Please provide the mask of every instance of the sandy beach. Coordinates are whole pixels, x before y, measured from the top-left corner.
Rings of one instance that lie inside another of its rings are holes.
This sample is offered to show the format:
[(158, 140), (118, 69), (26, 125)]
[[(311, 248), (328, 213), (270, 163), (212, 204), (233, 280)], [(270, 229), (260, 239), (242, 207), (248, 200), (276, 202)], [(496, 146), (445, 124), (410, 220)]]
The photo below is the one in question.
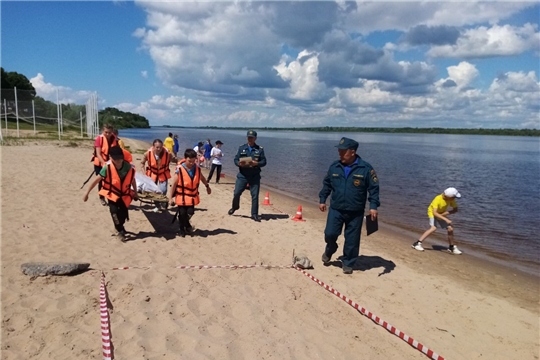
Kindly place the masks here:
[[(426, 355), (372, 321), (298, 271), (286, 268), (216, 269), (177, 269), (178, 265), (290, 265), (293, 251), (304, 254), (313, 262), (315, 268), (308, 272), (446, 359), (539, 359), (539, 278), (468, 255), (454, 256), (436, 248), (421, 253), (410, 248), (411, 239), (402, 233), (385, 228), (367, 238), (363, 229), (360, 255), (352, 275), (344, 275), (337, 259), (327, 268), (319, 260), (324, 248), (323, 233), (326, 217), (315, 207), (280, 193), (270, 192), (271, 206), (259, 206), (263, 221), (259, 223), (250, 220), (250, 199), (248, 191), (242, 196), (241, 209), (229, 217), (236, 170), (227, 168), (219, 185), (212, 183), (212, 195), (201, 190), (201, 202), (191, 220), (196, 229), (195, 237), (177, 237), (177, 223), (171, 224), (174, 210), (155, 213), (151, 205), (133, 201), (126, 229), (131, 233), (129, 242), (122, 243), (111, 236), (114, 230), (108, 208), (100, 205), (96, 191), (83, 203), (81, 185), (93, 169), (91, 162), (92, 144), (88, 139), (70, 147), (67, 141), (26, 140), (23, 145), (1, 147), (1, 297), (2, 307), (1, 358), (6, 360), (25, 359), (102, 359), (99, 301), (100, 278), (102, 270), (106, 278), (114, 359), (428, 359)], [(33, 261), (73, 261), (90, 263), (91, 270), (74, 276), (28, 277), (21, 272), (20, 264)], [(123, 139), (131, 150), (146, 149), (149, 145), (139, 141)], [(290, 221), (299, 205), (303, 205), (304, 222)], [(151, 267), (147, 269), (111, 270), (116, 267)], [(140, 151), (132, 151), (137, 168), (141, 157)], [(382, 197), (380, 213), (383, 218), (385, 202)], [(262, 189), (260, 199), (262, 203), (267, 189)]]

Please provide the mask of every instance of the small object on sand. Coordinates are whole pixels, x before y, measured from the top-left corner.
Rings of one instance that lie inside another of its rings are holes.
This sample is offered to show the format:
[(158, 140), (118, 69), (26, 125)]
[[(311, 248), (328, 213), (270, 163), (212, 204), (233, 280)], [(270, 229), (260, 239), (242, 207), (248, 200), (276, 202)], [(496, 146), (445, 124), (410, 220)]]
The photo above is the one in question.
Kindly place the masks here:
[(90, 265), (89, 263), (55, 263), (35, 262), (30, 263), (25, 263), (21, 265), (21, 269), (24, 274), (35, 277), (37, 276), (58, 275), (68, 275), (78, 273), (84, 271), (88, 269)]
[(295, 266), (302, 269), (309, 269), (313, 268), (312, 264), (308, 257), (304, 255), (300, 254), (294, 256), (294, 266)]

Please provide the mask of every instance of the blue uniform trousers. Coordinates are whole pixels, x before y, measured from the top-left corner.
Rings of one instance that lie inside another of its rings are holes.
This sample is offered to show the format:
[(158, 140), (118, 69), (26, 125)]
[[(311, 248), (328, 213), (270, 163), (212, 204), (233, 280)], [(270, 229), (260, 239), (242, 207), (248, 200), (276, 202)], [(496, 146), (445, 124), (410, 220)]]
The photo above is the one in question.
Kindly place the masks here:
[(232, 204), (232, 208), (235, 210), (239, 209), (240, 205), (240, 197), (246, 188), (246, 184), (249, 184), (252, 201), (251, 211), (251, 215), (258, 215), (259, 201), (259, 197), (260, 177), (259, 175), (247, 177), (240, 173), (238, 173), (235, 184), (234, 194)]
[(343, 254), (342, 263), (348, 267), (353, 267), (359, 254), (361, 229), (363, 221), (364, 213), (363, 211), (350, 211), (336, 210), (330, 207), (329, 208), (325, 232), (324, 230), (326, 246), (325, 252), (329, 257), (338, 250), (337, 240), (342, 231), (343, 225), (345, 224)]

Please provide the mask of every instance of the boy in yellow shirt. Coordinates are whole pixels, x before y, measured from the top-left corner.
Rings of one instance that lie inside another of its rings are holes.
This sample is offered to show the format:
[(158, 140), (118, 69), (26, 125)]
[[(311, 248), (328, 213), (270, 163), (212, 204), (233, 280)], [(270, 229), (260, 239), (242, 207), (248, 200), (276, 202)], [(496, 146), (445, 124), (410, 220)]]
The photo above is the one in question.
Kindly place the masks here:
[(173, 154), (174, 142), (172, 133), (169, 133), (167, 138), (163, 141), (163, 146), (168, 150), (170, 154)]
[[(463, 253), (454, 245), (454, 239), (452, 221), (447, 218), (448, 214), (453, 214), (458, 211), (456, 198), (461, 198), (461, 194), (455, 188), (451, 187), (446, 189), (443, 193), (436, 196), (429, 206), (427, 211), (429, 219), (430, 228), (421, 236), (419, 240), (412, 245), (413, 248), (419, 251), (425, 251), (421, 244), (426, 238), (437, 230), (436, 223), (440, 228), (448, 230), (447, 231), (449, 247), (448, 251), (453, 254), (459, 255)], [(452, 211), (447, 211), (448, 206), (452, 207)]]

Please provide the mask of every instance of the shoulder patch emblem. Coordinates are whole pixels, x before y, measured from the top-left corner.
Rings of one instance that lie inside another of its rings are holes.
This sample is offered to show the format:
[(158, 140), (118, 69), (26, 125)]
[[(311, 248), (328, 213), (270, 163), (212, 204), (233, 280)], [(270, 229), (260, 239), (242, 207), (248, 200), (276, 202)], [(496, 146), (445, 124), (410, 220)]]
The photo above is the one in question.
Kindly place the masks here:
[(378, 182), (377, 174), (376, 173), (374, 169), (373, 168), (370, 172), (371, 177), (374, 182)]

